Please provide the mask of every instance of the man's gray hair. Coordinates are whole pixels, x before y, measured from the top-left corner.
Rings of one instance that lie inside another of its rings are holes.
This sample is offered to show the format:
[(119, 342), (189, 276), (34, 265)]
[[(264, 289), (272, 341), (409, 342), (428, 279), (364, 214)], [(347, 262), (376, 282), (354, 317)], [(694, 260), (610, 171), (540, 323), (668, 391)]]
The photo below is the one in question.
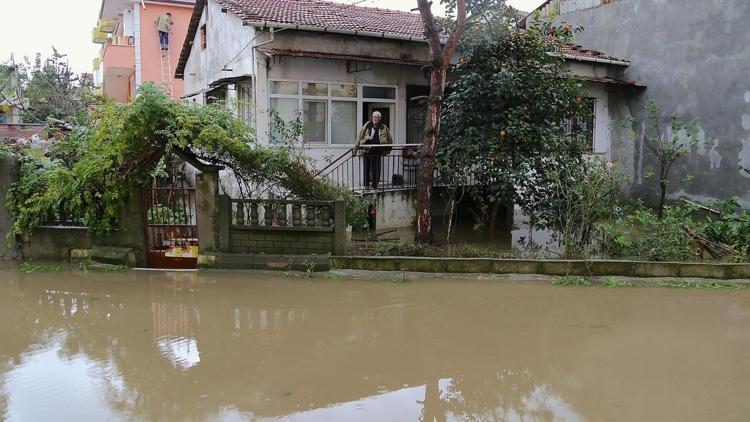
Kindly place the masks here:
[(372, 117), (377, 117), (382, 118), (382, 116), (380, 112), (379, 111), (375, 111), (372, 113)]

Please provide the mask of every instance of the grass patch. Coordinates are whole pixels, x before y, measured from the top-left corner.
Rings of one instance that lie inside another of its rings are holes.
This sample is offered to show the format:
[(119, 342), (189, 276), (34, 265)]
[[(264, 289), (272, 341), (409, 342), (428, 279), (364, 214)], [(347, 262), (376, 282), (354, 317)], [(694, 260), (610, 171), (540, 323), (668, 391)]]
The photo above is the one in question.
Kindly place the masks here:
[(736, 283), (730, 282), (704, 281), (695, 281), (697, 282), (674, 280), (669, 280), (656, 283), (658, 287), (679, 288), (685, 289), (686, 288), (711, 289), (741, 289), (744, 287)]
[(635, 286), (634, 285), (633, 283), (626, 281), (618, 280), (612, 277), (608, 277), (602, 281), (602, 285), (608, 288), (631, 287)]
[(417, 243), (409, 243), (387, 242), (383, 241), (372, 247), (366, 248), (356, 248), (353, 252), (358, 255), (371, 256), (393, 256), (416, 257), (445, 257), (468, 258), (508, 258), (512, 256), (511, 252), (481, 248), (470, 244), (436, 245), (424, 245)]
[(67, 270), (70, 268), (66, 265), (62, 264), (53, 264), (33, 263), (25, 261), (21, 263), (18, 267), (19, 271), (26, 273), (47, 272), (62, 272)]
[(553, 285), (560, 286), (592, 286), (592, 282), (582, 277), (568, 276), (563, 276), (561, 277), (556, 277), (552, 282)]

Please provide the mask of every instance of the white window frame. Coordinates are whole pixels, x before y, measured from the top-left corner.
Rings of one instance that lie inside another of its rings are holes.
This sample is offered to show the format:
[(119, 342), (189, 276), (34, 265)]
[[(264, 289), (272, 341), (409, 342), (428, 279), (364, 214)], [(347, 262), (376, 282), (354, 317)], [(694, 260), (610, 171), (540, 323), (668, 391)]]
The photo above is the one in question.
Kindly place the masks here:
[[(343, 81), (305, 80), (289, 79), (281, 79), (275, 78), (268, 80), (268, 88), (267, 86), (269, 110), (272, 98), (287, 99), (298, 99), (298, 105), (297, 112), (303, 113), (303, 100), (327, 100), (326, 121), (326, 140), (323, 142), (310, 142), (307, 146), (311, 148), (351, 148), (350, 144), (332, 144), (332, 119), (333, 101), (342, 101), (356, 102), (357, 120), (354, 125), (358, 130), (363, 119), (363, 104), (367, 102), (372, 103), (388, 103), (394, 105), (394, 115), (391, 122), (393, 127), (389, 128), (392, 133), (397, 133), (397, 127), (399, 123), (398, 114), (398, 85), (363, 83)], [(363, 88), (366, 86), (370, 87), (389, 88), (393, 88), (395, 94), (393, 99), (377, 98), (369, 98), (363, 97)], [(297, 95), (287, 94), (274, 94), (271, 89), (273, 82), (292, 82), (298, 84)], [(305, 83), (314, 83), (327, 84), (327, 96), (319, 96), (303, 95), (302, 88)], [(356, 97), (339, 97), (331, 95), (331, 89), (330, 85), (348, 85), (356, 87)], [(302, 137), (299, 141), (303, 141)]]

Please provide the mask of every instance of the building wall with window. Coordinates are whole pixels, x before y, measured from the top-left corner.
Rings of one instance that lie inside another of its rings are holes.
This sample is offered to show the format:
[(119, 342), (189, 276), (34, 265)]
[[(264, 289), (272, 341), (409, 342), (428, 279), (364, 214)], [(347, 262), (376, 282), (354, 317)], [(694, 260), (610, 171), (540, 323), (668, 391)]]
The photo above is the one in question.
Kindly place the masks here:
[(407, 112), (410, 100), (407, 96), (409, 86), (426, 86), (428, 82), (420, 68), (415, 66), (373, 63), (370, 70), (351, 73), (347, 71), (347, 61), (343, 60), (290, 57), (279, 57), (271, 61), (264, 78), (259, 75), (257, 89), (258, 134), (264, 142), (271, 140), (266, 134), (273, 131), (273, 123), (269, 118), (269, 110), (275, 110), (284, 121), (291, 121), (299, 111), (305, 131), (303, 136), (304, 146), (320, 168), (330, 159), (335, 158), (353, 146), (360, 128), (367, 122), (374, 110), (380, 111), (397, 144), (407, 144)]
[[(203, 103), (205, 99), (202, 91), (214, 83), (223, 79), (241, 77), (249, 77), (253, 74), (252, 44), (256, 42), (254, 28), (250, 26), (243, 26), (241, 19), (235, 14), (225, 11), (213, 1), (209, 1), (204, 8), (194, 37), (192, 41), (191, 51), (185, 67), (184, 75), (185, 93), (188, 100)], [(228, 92), (229, 99), (236, 97), (233, 92)]]

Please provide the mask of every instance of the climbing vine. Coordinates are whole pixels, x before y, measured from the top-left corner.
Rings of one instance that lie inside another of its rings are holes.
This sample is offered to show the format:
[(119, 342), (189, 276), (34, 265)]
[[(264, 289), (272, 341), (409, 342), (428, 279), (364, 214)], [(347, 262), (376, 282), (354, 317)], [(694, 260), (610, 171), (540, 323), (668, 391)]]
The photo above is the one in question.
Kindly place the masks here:
[(177, 103), (166, 96), (155, 84), (143, 84), (136, 99), (133, 103), (108, 105), (93, 114), (90, 125), (76, 129), (70, 136), (54, 145), (45, 156), (39, 157), (26, 151), (19, 154), (21, 177), (8, 191), (8, 203), (14, 218), (13, 234), (23, 234), (56, 216), (82, 222), (97, 236), (104, 236), (113, 229), (129, 195), (138, 187), (146, 183), (165, 156), (174, 152), (187, 152), (207, 162), (223, 166), (234, 174), (246, 195), (250, 195), (256, 185), (276, 186), (276, 193), (301, 199), (334, 199), (343, 196), (349, 204), (347, 216), (350, 223), (356, 224), (362, 213), (358, 208), (359, 202), (348, 192), (316, 178), (312, 171), (286, 148), (261, 146), (250, 129), (225, 108)]

